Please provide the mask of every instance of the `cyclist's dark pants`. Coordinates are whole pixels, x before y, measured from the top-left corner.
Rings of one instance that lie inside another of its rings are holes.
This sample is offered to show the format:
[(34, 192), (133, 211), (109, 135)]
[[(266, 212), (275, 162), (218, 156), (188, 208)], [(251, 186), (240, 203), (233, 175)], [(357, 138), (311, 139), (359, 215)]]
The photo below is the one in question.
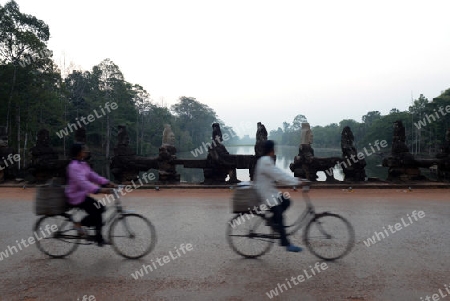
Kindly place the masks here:
[(102, 213), (105, 211), (105, 207), (100, 203), (91, 197), (87, 196), (84, 202), (76, 206), (86, 211), (87, 215), (81, 221), (81, 225), (89, 227), (95, 227), (96, 231), (96, 238), (101, 238), (101, 234), (103, 223), (102, 217)]
[(280, 195), (279, 199), (281, 202), (279, 205), (271, 207), (271, 209), (269, 209), (273, 212), (273, 216), (272, 218), (275, 225), (280, 235), (280, 242), (282, 246), (287, 246), (291, 244), (287, 238), (285, 229), (284, 224), (283, 214), (286, 209), (290, 206), (291, 202), (291, 200)]

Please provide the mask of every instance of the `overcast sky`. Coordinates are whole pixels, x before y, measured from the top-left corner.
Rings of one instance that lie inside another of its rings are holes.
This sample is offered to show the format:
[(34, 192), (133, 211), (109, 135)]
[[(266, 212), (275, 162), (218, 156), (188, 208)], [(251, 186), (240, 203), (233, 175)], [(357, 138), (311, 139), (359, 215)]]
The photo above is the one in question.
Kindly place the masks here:
[[(64, 56), (67, 68), (70, 62), (87, 71), (107, 57), (119, 66), (128, 82), (142, 85), (150, 94), (155, 103), (175, 104), (180, 96), (194, 97), (214, 109), (222, 121), (236, 129), (245, 128), (244, 124), (254, 124), (254, 128), (244, 129), (244, 133), (255, 136), (257, 122), (261, 121), (269, 131), (282, 127), (283, 121), (291, 122), (297, 114), (305, 115), (312, 126), (325, 125), (345, 119), (361, 120), (362, 115), (375, 109), (386, 115), (393, 107), (404, 111), (421, 93), (431, 100), (450, 87), (450, 1), (394, 1), (356, 1), (260, 1), (234, 0), (221, 1), (207, 0), (164, 1), (42, 0), (16, 0), (22, 12), (33, 15), (49, 24), (51, 36), (48, 46), (54, 53), (54, 59), (60, 65)], [(2, 6), (8, 1), (0, 0)]]

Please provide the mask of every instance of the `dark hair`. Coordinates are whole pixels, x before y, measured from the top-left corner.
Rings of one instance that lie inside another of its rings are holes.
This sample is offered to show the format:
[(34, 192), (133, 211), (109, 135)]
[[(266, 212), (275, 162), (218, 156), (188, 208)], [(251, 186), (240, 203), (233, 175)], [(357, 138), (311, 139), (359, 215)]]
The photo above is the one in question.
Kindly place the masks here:
[(264, 156), (269, 154), (270, 152), (274, 150), (275, 142), (272, 140), (269, 140), (265, 141), (263, 150), (263, 154)]
[(72, 158), (76, 158), (83, 149), (84, 147), (84, 145), (80, 143), (77, 143), (73, 144), (70, 150), (70, 154)]

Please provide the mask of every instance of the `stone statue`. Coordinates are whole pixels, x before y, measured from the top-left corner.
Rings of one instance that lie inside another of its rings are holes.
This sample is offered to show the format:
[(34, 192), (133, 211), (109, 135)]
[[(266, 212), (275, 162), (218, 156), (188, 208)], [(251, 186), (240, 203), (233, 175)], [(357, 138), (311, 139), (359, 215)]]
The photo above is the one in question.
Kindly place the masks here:
[(299, 148), (299, 156), (303, 157), (303, 160), (306, 162), (311, 161), (314, 156), (314, 151), (311, 145), (313, 142), (313, 134), (310, 128), (310, 124), (306, 122), (301, 124), (301, 142)]
[(130, 139), (126, 129), (126, 126), (122, 125), (118, 125), (118, 137), (117, 135), (118, 140), (117, 145), (114, 149), (114, 154), (117, 156), (134, 156), (135, 152), (129, 147)]
[(79, 127), (75, 132), (75, 137), (74, 141), (75, 143), (86, 144), (86, 129), (83, 127)]
[(304, 145), (311, 145), (313, 142), (313, 136), (312, 132), (310, 128), (310, 124), (308, 123), (302, 123), (301, 126), (301, 144)]
[(30, 149), (33, 159), (33, 163), (37, 160), (51, 160), (58, 159), (58, 155), (57, 154), (50, 145), (50, 138), (49, 131), (46, 129), (40, 129), (42, 130), (38, 131), (37, 136), (36, 145)]
[(410, 159), (412, 159), (412, 154), (411, 156), (407, 155), (409, 154), (409, 150), (405, 142), (406, 140), (405, 128), (401, 120), (396, 120), (393, 125), (394, 131), (392, 143), (392, 155), (395, 156), (400, 155), (405, 156), (405, 155)]
[(440, 149), (440, 153), (439, 153), (435, 156), (438, 158), (448, 158), (450, 155), (450, 128), (448, 129), (447, 130), (445, 136), (445, 140), (443, 144)]
[(212, 126), (213, 131), (212, 132), (212, 138), (213, 140), (210, 148), (209, 149), (209, 154), (211, 154), (214, 159), (218, 161), (222, 161), (222, 163), (226, 163), (225, 160), (226, 162), (225, 156), (229, 155), (229, 153), (224, 145), (219, 142), (223, 142), (222, 135), (222, 134), (219, 123), (213, 123)]
[(223, 141), (222, 137), (222, 133), (220, 128), (220, 124), (218, 123), (213, 123), (212, 126), (213, 129), (212, 134), (212, 138), (215, 142), (219, 143)]
[(114, 155), (111, 159), (110, 167), (116, 183), (131, 183), (131, 181), (137, 182), (139, 172), (143, 171), (146, 172), (150, 169), (158, 169), (158, 162), (157, 158), (149, 158), (137, 156), (135, 152), (129, 147), (130, 140), (125, 125), (119, 125), (118, 128), (117, 138), (118, 142), (114, 150)]
[(264, 149), (264, 145), (265, 141), (267, 141), (268, 134), (266, 129), (264, 125), (260, 122), (257, 123), (256, 141), (254, 149), (255, 151), (255, 155), (257, 159), (259, 158), (263, 155)]
[(118, 128), (118, 145), (121, 145), (128, 146), (130, 141), (126, 128), (127, 127), (123, 125), (119, 125)]
[(266, 129), (264, 125), (260, 122), (257, 123), (257, 127), (256, 140), (259, 141), (267, 141), (268, 134)]
[(353, 150), (356, 150), (353, 145), (354, 140), (354, 136), (349, 126), (345, 126), (341, 134), (341, 147), (343, 151), (344, 155), (351, 154), (353, 153)]
[(8, 156), (15, 155), (14, 150), (8, 146), (8, 137), (6, 127), (0, 125), (0, 183), (4, 182), (7, 179), (12, 179), (15, 177), (15, 173), (17, 169), (16, 163), (11, 162), (7, 160)]
[(229, 183), (238, 183), (239, 181), (236, 176), (235, 160), (233, 155), (230, 155), (226, 148), (222, 143), (222, 134), (219, 123), (213, 123), (212, 126), (212, 142), (210, 146), (208, 146), (208, 151), (207, 160), (210, 162), (211, 168), (204, 169), (204, 184), (220, 184), (225, 183), (226, 176), (230, 176)]
[(445, 140), (442, 146), (441, 147), (440, 152), (435, 157), (439, 159), (438, 164), (438, 178), (441, 180), (449, 180), (450, 178), (450, 128), (448, 128), (445, 135)]
[(445, 142), (447, 145), (450, 144), (450, 128), (448, 129), (447, 130), (445, 136), (445, 141), (447, 142)]
[(0, 129), (0, 148), (3, 148), (8, 147), (8, 137), (6, 129), (6, 127), (1, 126)]
[(366, 162), (364, 158), (362, 159), (357, 159), (357, 151), (354, 145), (354, 136), (349, 126), (345, 126), (341, 134), (341, 146), (343, 159), (337, 163), (342, 167), (345, 177), (345, 181), (365, 181), (366, 175), (364, 167), (366, 166)]
[[(295, 177), (305, 178), (311, 181), (316, 181), (318, 177), (317, 174), (318, 171), (328, 171), (334, 167), (337, 161), (341, 159), (337, 157), (329, 157), (323, 158), (315, 157), (313, 149), (311, 145), (313, 142), (313, 135), (309, 123), (301, 123), (301, 131), (299, 151), (298, 155), (294, 157), (294, 162), (289, 165), (290, 169), (294, 174)], [(335, 180), (332, 174), (331, 175), (325, 172), (326, 177), (326, 181), (333, 181)]]
[(174, 133), (171, 128), (171, 125), (167, 124), (165, 124), (164, 127), (162, 143), (162, 145), (168, 145), (175, 146), (175, 137)]
[(264, 149), (264, 145), (268, 138), (268, 134), (266, 129), (264, 125), (260, 122), (257, 123), (256, 140), (254, 148), (255, 154), (255, 160), (252, 165), (251, 163), (249, 170), (250, 175), (250, 179), (253, 180), (254, 171), (256, 166), (256, 162), (262, 155), (263, 157)]
[(175, 136), (170, 124), (165, 124), (164, 126), (162, 144), (159, 149), (159, 153), (157, 159), (158, 164), (159, 182), (162, 183), (179, 183), (180, 179), (180, 174), (177, 173), (175, 161), (176, 157)]
[(423, 180), (427, 179), (421, 174), (420, 166), (428, 163), (423, 160), (416, 160), (409, 150), (405, 142), (406, 140), (405, 128), (401, 120), (396, 120), (393, 124), (393, 134), (391, 156), (383, 159), (382, 166), (389, 167), (387, 181), (400, 181)]
[(28, 171), (33, 175), (35, 182), (39, 183), (43, 183), (50, 179), (54, 177), (58, 177), (65, 178), (66, 174), (65, 170), (68, 160), (59, 160), (57, 152), (51, 147), (50, 142), (50, 135), (48, 129), (42, 129), (38, 131), (35, 146), (30, 149), (31, 157), (31, 163), (28, 167)]

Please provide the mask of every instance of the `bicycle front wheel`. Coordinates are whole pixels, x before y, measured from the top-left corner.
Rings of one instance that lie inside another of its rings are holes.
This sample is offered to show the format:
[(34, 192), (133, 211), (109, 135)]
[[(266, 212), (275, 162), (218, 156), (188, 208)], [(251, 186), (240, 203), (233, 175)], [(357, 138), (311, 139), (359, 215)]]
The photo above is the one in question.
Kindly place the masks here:
[(265, 225), (266, 221), (261, 217), (256, 215), (248, 214), (237, 215), (229, 221), (227, 228), (227, 239), (230, 246), (236, 253), (247, 258), (256, 258), (268, 252), (273, 245), (274, 241), (273, 242), (274, 236), (271, 227)]
[(354, 229), (353, 228), (349, 221), (337, 214), (325, 212), (325, 213), (318, 214), (309, 222), (304, 231), (304, 241), (307, 248), (316, 256), (324, 260), (332, 261), (341, 258), (350, 252), (354, 245), (355, 237)]
[(133, 259), (137, 259), (143, 257), (153, 250), (156, 243), (156, 233), (154, 227), (148, 219), (141, 215), (137, 214), (128, 213), (122, 215), (115, 219), (110, 228), (109, 233), (109, 240), (111, 243), (114, 250), (120, 255), (126, 258)]
[(68, 218), (60, 215), (54, 216), (43, 216), (37, 221), (34, 227), (34, 236), (36, 239), (36, 245), (39, 250), (48, 255), (54, 258), (62, 258), (73, 253), (78, 246), (79, 236), (76, 230), (74, 229), (73, 224)]

